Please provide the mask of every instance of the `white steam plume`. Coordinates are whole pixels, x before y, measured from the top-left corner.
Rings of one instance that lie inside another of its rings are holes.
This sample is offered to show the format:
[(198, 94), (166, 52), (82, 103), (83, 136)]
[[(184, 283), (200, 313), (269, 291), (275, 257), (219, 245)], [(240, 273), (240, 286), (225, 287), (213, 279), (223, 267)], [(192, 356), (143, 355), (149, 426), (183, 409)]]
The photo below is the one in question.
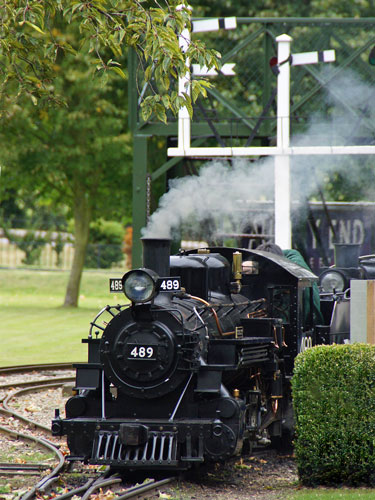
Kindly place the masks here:
[(191, 176), (172, 180), (169, 187), (169, 191), (164, 194), (160, 200), (158, 210), (153, 213), (146, 228), (142, 232), (143, 237), (151, 237), (166, 238), (171, 237), (174, 229), (179, 229), (183, 223), (195, 221), (198, 226), (213, 216), (216, 220), (230, 217), (232, 213), (238, 218), (238, 210), (244, 207), (244, 203), (269, 199), (273, 197), (273, 161), (267, 161), (252, 163), (248, 160), (238, 159), (233, 161), (231, 166), (227, 161), (216, 160), (208, 163), (201, 168), (198, 176)]
[[(251, 202), (262, 201), (274, 201), (274, 161), (271, 157), (254, 162), (246, 159), (234, 159), (231, 163), (224, 160), (216, 160), (209, 162), (201, 168), (198, 176), (192, 176), (176, 179), (170, 182), (169, 189), (160, 200), (159, 207), (150, 218), (148, 225), (142, 232), (142, 236), (162, 238), (171, 236), (184, 225), (188, 224), (190, 231), (199, 233), (199, 228), (205, 227), (204, 238), (211, 238), (207, 233), (207, 219), (226, 220), (228, 232), (243, 231), (245, 219), (256, 224), (256, 216), (250, 215)], [(308, 129), (304, 134), (292, 137), (292, 145), (351, 145), (358, 135), (375, 137), (375, 90), (349, 71), (331, 78), (332, 68), (322, 70), (323, 79), (329, 82), (326, 88), (326, 97), (324, 105), (329, 107), (329, 118), (318, 113), (312, 115)], [(349, 180), (355, 180), (362, 165), (371, 159), (364, 156), (311, 156), (292, 157), (292, 199), (304, 202), (335, 172), (339, 172)], [(374, 200), (375, 194), (369, 191), (367, 198)], [(241, 208), (244, 214), (241, 218)]]

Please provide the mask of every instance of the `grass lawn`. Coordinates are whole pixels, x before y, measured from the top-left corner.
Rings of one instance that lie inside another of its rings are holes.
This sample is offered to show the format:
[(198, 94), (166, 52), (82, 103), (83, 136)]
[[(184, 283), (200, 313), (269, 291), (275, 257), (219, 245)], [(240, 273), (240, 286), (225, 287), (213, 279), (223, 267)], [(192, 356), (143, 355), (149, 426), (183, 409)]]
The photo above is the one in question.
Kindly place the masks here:
[(285, 500), (362, 500), (366, 500), (375, 499), (375, 490), (358, 488), (359, 489), (345, 488), (336, 489), (322, 488), (315, 489), (302, 489), (299, 491), (286, 497)]
[(0, 366), (45, 362), (58, 362), (83, 361), (87, 359), (87, 346), (81, 343), (81, 339), (87, 336), (90, 323), (101, 308), (108, 304), (125, 303), (124, 294), (110, 294), (108, 281), (110, 277), (118, 277), (122, 275), (122, 271), (84, 271), (80, 293), (79, 308), (62, 308), (68, 276), (67, 272), (51, 271), (17, 270), (0, 269)]

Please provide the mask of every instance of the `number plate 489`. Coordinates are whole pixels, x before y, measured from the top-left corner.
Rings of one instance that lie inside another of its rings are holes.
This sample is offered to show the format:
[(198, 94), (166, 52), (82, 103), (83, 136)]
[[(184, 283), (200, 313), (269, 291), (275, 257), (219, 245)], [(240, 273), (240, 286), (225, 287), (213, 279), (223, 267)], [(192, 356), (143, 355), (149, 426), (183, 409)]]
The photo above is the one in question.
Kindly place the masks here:
[(153, 345), (144, 345), (132, 344), (128, 344), (127, 349), (128, 349), (127, 360), (155, 360), (157, 356), (157, 346)]
[(159, 278), (157, 283), (157, 287), (158, 291), (170, 292), (182, 290), (181, 289), (181, 282), (179, 277), (173, 277), (169, 278)]

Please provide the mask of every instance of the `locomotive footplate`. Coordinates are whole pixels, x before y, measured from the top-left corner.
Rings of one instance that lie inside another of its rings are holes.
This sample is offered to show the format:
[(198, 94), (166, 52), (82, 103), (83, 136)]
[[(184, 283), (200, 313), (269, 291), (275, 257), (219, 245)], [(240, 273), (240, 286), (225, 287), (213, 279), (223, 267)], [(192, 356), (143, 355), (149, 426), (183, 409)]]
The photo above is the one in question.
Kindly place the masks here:
[(100, 428), (95, 431), (92, 453), (89, 463), (134, 468), (162, 468), (169, 467), (183, 469), (188, 468), (192, 462), (203, 462), (205, 455), (212, 459), (212, 449), (221, 448), (220, 455), (225, 451), (229, 454), (235, 448), (237, 441), (235, 434), (232, 429), (217, 420), (206, 419), (192, 420), (176, 420), (172, 422), (165, 420), (152, 421), (142, 420), (142, 423), (135, 423), (134, 420), (123, 421), (119, 423), (101, 422)]

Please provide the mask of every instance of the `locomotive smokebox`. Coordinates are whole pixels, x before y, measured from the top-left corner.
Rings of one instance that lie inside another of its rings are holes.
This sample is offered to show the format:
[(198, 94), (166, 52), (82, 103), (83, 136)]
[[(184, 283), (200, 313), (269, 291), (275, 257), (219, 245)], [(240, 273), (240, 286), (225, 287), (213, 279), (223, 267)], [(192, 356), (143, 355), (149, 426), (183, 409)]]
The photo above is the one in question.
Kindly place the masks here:
[(335, 266), (345, 268), (354, 267), (358, 267), (358, 261), (360, 250), (361, 244), (341, 244), (335, 243), (334, 248)]
[(141, 239), (143, 246), (143, 267), (150, 269), (156, 272), (160, 277), (166, 277), (170, 275), (170, 249), (171, 241), (170, 239), (148, 238), (145, 237)]

